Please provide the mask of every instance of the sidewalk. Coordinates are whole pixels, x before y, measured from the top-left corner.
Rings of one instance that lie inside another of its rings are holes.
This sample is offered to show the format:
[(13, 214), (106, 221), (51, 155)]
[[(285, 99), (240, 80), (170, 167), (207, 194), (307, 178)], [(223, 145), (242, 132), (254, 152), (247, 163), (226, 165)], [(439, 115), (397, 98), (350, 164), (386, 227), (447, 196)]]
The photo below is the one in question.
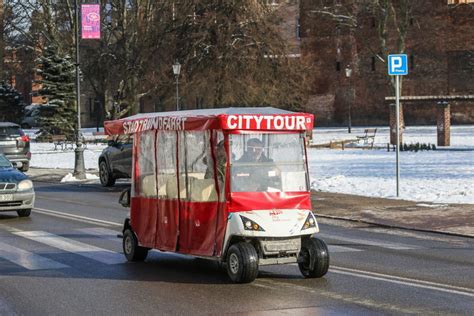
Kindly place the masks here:
[[(391, 199), (376, 198), (327, 192), (312, 192), (312, 206), (316, 215), (323, 217), (364, 222), (384, 226), (429, 231), (474, 237), (474, 205), (466, 204), (437, 204)], [(26, 173), (34, 181), (51, 182), (58, 183), (68, 173), (72, 173), (72, 170), (64, 169), (52, 169), (32, 168)], [(87, 170), (87, 173), (97, 174), (97, 170)], [(97, 179), (84, 183), (98, 183)]]
[(474, 205), (468, 204), (438, 204), (391, 199), (376, 198), (335, 193), (321, 192), (312, 192), (312, 206), (315, 214), (324, 217), (357, 221), (391, 227), (403, 228), (424, 231), (431, 231), (465, 236), (474, 237)]

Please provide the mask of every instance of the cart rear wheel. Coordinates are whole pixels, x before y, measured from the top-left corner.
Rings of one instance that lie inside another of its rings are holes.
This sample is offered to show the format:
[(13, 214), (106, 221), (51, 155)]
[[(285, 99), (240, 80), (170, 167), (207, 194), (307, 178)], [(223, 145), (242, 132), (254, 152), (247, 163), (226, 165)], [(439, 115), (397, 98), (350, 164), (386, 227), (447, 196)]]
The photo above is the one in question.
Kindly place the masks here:
[(317, 238), (311, 237), (302, 241), (302, 247), (299, 256), (298, 261), (298, 265), (300, 270), (302, 274), (305, 278), (318, 278), (323, 276), (327, 273), (329, 266), (329, 254), (328, 249), (324, 241)]
[(138, 246), (138, 241), (134, 233), (130, 229), (126, 229), (124, 233), (123, 238), (123, 251), (128, 261), (134, 261), (132, 262), (143, 261), (147, 258), (148, 250), (150, 249)]
[(248, 243), (243, 242), (239, 242), (231, 246), (228, 250), (226, 264), (227, 262), (227, 272), (231, 280), (236, 283), (248, 283), (254, 281), (258, 274), (258, 255), (254, 246)]

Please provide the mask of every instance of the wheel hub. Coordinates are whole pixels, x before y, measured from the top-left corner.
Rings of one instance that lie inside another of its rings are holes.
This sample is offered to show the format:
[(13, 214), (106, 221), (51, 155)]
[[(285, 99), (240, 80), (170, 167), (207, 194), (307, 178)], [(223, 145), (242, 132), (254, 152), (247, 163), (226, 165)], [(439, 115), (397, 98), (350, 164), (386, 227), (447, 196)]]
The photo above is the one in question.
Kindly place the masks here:
[(128, 235), (126, 238), (125, 236), (124, 245), (124, 249), (125, 253), (129, 254), (130, 252), (131, 254), (132, 248), (132, 241), (130, 237)]
[(107, 180), (108, 175), (107, 174), (107, 170), (105, 164), (101, 164), (100, 173), (100, 177), (103, 182), (106, 182)]
[(234, 253), (232, 253), (229, 257), (229, 267), (232, 274), (237, 274), (239, 270), (239, 260), (236, 254)]

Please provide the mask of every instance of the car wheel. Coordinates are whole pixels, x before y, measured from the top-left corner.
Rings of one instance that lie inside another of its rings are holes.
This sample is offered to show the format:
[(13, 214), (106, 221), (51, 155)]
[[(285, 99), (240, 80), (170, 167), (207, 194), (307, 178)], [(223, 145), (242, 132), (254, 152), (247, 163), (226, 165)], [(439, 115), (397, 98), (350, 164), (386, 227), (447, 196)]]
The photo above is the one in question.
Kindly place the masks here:
[(31, 209), (25, 209), (21, 210), (17, 210), (17, 213), (19, 217), (26, 217), (30, 216), (31, 212)]
[(101, 184), (105, 187), (112, 186), (115, 184), (115, 179), (110, 172), (106, 162), (105, 161), (101, 161), (99, 165), (99, 176)]
[(24, 162), (23, 164), (22, 162), (22, 166), (18, 169), (23, 172), (27, 172), (29, 169), (29, 162)]
[(149, 249), (147, 248), (138, 246), (138, 241), (134, 233), (130, 229), (126, 229), (124, 233), (123, 238), (123, 251), (128, 261), (132, 262), (143, 261), (146, 259)]
[(329, 266), (329, 254), (328, 249), (324, 241), (320, 239), (311, 237), (303, 240), (298, 260), (298, 264), (300, 271), (305, 278), (318, 278), (323, 276), (327, 273)]
[(257, 252), (255, 248), (252, 244), (244, 242), (240, 242), (231, 246), (228, 251), (226, 261), (227, 268), (227, 272), (231, 280), (236, 283), (248, 283), (254, 281), (258, 274), (258, 256)]

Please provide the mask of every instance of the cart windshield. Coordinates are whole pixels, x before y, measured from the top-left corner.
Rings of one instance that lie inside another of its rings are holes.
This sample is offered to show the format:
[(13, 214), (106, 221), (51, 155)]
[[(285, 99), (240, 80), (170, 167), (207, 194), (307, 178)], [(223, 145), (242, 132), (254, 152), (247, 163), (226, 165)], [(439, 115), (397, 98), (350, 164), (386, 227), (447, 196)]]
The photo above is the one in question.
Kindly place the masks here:
[(231, 190), (234, 192), (295, 192), (308, 191), (308, 180), (304, 150), (304, 137), (303, 133), (254, 133), (250, 134), (230, 134), (231, 154)]

